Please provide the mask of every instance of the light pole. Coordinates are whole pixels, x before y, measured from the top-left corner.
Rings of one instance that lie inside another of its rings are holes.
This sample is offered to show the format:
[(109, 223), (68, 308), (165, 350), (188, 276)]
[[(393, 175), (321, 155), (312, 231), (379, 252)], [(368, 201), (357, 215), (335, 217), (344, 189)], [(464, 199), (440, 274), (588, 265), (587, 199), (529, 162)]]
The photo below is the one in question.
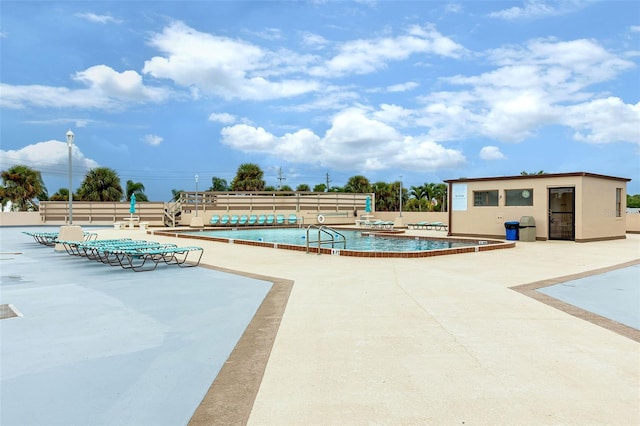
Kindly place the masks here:
[(66, 134), (67, 143), (68, 147), (68, 156), (69, 178), (68, 196), (69, 200), (69, 225), (73, 225), (73, 221), (72, 190), (72, 148), (75, 136), (70, 129)]
[(196, 212), (195, 216), (198, 217), (198, 181), (199, 177), (196, 173), (195, 178), (196, 189), (195, 200), (195, 206)]
[(400, 177), (400, 192), (399, 196), (400, 204), (399, 202), (400, 208), (400, 217), (402, 217), (402, 174)]

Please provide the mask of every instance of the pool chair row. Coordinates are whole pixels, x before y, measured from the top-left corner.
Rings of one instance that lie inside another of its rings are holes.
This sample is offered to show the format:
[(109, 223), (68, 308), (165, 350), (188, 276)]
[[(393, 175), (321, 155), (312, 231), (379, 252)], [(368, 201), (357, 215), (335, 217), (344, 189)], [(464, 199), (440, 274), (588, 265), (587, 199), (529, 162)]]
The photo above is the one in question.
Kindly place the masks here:
[(130, 269), (136, 272), (155, 270), (160, 262), (169, 265), (173, 264), (183, 267), (191, 267), (199, 265), (203, 252), (202, 248), (193, 246), (179, 247), (174, 244), (166, 244), (142, 240), (122, 239), (112, 239), (114, 240), (70, 241), (58, 241), (69, 254), (100, 262), (112, 266), (119, 266), (125, 269)]
[[(43, 245), (50, 246), (54, 246), (57, 242), (59, 234), (58, 232), (33, 232), (23, 231), (23, 234), (33, 237), (36, 242)], [(95, 240), (97, 238), (97, 234), (95, 233), (84, 232), (84, 240), (87, 241)]]
[(393, 229), (394, 225), (394, 221), (385, 221), (379, 220), (373, 221), (363, 220), (359, 222), (359, 226), (371, 229)]
[(291, 214), (287, 217), (281, 214), (275, 215), (271, 214), (265, 215), (255, 215), (213, 215), (209, 223), (211, 226), (260, 226), (283, 225), (287, 224), (290, 225), (299, 223), (299, 219), (295, 214)]
[(407, 225), (409, 229), (436, 230), (441, 230), (445, 231), (448, 229), (446, 224), (442, 222), (416, 222), (418, 223), (413, 223)]

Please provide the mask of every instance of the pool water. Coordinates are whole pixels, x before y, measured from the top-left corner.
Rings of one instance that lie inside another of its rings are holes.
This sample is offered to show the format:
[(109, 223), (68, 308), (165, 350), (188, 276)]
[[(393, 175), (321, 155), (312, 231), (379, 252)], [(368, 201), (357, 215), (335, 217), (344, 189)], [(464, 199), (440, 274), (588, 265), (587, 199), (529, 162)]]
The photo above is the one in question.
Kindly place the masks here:
[[(334, 248), (358, 251), (379, 252), (412, 252), (475, 246), (478, 243), (472, 242), (448, 241), (447, 240), (410, 237), (396, 237), (353, 230), (340, 230), (336, 231), (346, 237), (346, 247), (341, 243), (342, 239), (338, 234), (334, 234), (336, 243)], [(242, 240), (255, 241), (306, 246), (307, 230), (299, 228), (289, 228), (267, 229), (241, 229), (214, 231), (187, 232), (188, 235), (207, 236), (219, 238), (226, 238), (232, 240)], [(310, 247), (317, 247), (318, 231), (313, 229), (309, 231)], [(330, 236), (323, 232), (320, 236), (322, 241), (330, 240)], [(331, 248), (331, 243), (323, 243), (322, 248)]]

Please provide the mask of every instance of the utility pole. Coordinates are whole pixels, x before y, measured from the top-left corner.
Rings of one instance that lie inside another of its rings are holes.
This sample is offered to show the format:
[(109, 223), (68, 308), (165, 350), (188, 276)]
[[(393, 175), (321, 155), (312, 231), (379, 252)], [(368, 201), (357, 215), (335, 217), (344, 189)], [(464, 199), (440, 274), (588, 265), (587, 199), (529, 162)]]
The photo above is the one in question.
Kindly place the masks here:
[(329, 173), (326, 173), (326, 192), (328, 192), (330, 187), (330, 185), (329, 187), (331, 181), (329, 175)]
[(281, 189), (282, 187), (282, 181), (285, 181), (286, 179), (287, 178), (283, 176), (282, 172), (282, 168), (280, 167), (278, 171), (278, 178), (277, 178), (279, 182), (278, 187), (278, 189)]

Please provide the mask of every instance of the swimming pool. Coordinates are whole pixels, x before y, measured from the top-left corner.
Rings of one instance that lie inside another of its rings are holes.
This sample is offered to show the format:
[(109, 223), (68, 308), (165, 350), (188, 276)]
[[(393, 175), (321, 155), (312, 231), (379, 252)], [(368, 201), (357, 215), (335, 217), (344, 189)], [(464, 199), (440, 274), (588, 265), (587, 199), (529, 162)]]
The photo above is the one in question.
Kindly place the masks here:
[[(235, 244), (241, 244), (311, 252), (311, 253), (366, 257), (422, 257), (490, 250), (489, 249), (514, 247), (515, 243), (487, 240), (459, 239), (401, 235), (349, 229), (342, 229), (324, 228), (320, 235), (322, 243), (318, 249), (318, 229), (310, 229), (308, 234), (306, 228), (261, 228), (251, 229), (233, 228), (235, 229), (178, 232), (172, 231), (156, 231), (157, 234), (164, 234), (186, 238), (204, 239)], [(343, 245), (341, 236), (345, 237), (346, 241)], [(332, 245), (331, 238), (335, 238)], [(307, 247), (307, 238), (310, 239)]]

